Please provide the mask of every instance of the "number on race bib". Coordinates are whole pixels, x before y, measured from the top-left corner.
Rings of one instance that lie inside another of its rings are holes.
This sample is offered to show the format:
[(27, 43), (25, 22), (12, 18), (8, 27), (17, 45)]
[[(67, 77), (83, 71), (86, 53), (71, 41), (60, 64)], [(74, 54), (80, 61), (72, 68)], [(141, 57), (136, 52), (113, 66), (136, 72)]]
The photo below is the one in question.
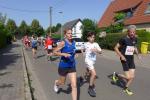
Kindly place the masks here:
[(134, 46), (127, 46), (126, 48), (125, 55), (133, 55), (135, 49)]
[(52, 45), (48, 45), (48, 49), (52, 49)]

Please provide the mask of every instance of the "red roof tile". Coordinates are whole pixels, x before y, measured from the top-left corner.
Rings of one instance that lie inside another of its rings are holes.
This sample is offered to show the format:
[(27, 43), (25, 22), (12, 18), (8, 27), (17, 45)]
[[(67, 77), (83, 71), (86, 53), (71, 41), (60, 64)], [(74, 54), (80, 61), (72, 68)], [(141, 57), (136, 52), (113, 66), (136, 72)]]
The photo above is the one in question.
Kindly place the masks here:
[(98, 24), (99, 27), (106, 27), (114, 23), (114, 16), (115, 12), (117, 12), (122, 11), (127, 9), (136, 7), (138, 4), (138, 6), (135, 11), (132, 17), (129, 18), (124, 21), (125, 26), (126, 25), (133, 24), (150, 23), (150, 15), (146, 15), (144, 14), (147, 7), (148, 3), (150, 3), (150, 0), (114, 0), (116, 1), (112, 1), (109, 6), (100, 20)]

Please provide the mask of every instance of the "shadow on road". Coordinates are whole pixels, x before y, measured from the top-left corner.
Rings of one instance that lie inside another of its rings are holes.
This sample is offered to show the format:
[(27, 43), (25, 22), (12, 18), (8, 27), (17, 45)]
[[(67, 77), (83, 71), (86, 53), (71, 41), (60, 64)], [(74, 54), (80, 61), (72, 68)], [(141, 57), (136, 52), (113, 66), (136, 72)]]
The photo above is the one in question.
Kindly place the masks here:
[(0, 76), (3, 76), (12, 72), (2, 72), (1, 71)]
[(37, 58), (40, 58), (45, 56), (45, 54), (41, 54), (43, 55), (38, 55)]
[(14, 87), (13, 84), (9, 84), (3, 83), (4, 84), (0, 85), (0, 89), (5, 88), (9, 88)]
[[(10, 45), (9, 45), (6, 47), (2, 49), (0, 49), (0, 70), (6, 69), (8, 66), (10, 67), (12, 67), (8, 65), (10, 65), (15, 63), (17, 59), (20, 59), (21, 57), (21, 55), (19, 54), (14, 53), (12, 50), (14, 48), (22, 46), (18, 44), (12, 44)], [(0, 74), (1, 75), (9, 74), (8, 73), (7, 71), (6, 73)]]
[(89, 80), (83, 80), (85, 79), (81, 76), (77, 78), (77, 100), (80, 100), (80, 89), (85, 83), (89, 83)]
[(72, 90), (71, 88), (71, 84), (68, 84), (67, 87), (67, 89), (60, 88), (58, 94), (61, 92), (68, 94), (70, 94)]
[[(88, 83), (88, 81), (84, 81), (82, 77), (80, 76), (81, 77), (77, 77), (77, 100), (80, 100), (80, 88), (86, 83)], [(71, 94), (72, 89), (71, 88), (71, 84), (68, 84), (67, 87), (67, 89), (60, 88), (58, 94), (62, 92), (67, 94)]]
[(118, 79), (115, 83), (112, 79), (113, 74), (111, 74), (107, 76), (110, 80), (111, 79), (110, 83), (113, 85), (115, 85), (121, 88), (124, 88), (126, 84), (125, 80), (121, 79), (123, 78), (118, 77)]

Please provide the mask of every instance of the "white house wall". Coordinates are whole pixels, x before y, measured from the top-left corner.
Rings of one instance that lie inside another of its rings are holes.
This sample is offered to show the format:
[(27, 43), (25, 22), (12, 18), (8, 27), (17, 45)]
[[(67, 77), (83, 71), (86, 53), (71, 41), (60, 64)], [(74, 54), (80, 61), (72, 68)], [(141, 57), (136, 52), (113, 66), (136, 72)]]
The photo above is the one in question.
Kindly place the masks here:
[(82, 31), (81, 26), (82, 28), (82, 23), (79, 21), (72, 29), (73, 34), (72, 32), (73, 36), (73, 37), (77, 38), (81, 38), (82, 36)]

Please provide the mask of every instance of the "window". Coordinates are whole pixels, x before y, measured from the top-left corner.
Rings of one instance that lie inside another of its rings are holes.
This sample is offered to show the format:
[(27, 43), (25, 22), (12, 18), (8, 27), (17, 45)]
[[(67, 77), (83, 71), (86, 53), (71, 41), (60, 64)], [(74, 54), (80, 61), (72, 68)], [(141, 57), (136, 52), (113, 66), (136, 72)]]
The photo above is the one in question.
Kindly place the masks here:
[(126, 13), (126, 18), (129, 18), (133, 16), (133, 13), (130, 11)]
[(145, 14), (150, 14), (150, 3), (148, 3), (147, 8), (145, 12)]

